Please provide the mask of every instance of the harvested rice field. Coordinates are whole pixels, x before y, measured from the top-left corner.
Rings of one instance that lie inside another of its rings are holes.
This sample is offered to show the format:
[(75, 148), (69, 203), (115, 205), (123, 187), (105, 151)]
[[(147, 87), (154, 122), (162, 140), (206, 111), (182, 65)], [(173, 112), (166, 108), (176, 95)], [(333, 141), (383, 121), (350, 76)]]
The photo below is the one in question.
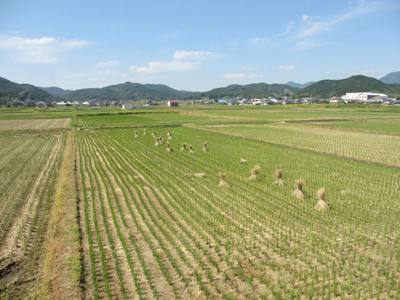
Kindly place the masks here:
[(397, 150), (400, 149), (400, 137), (391, 135), (332, 129), (324, 127), (307, 126), (300, 123), (295, 124), (291, 123), (285, 124), (263, 125), (231, 125), (209, 126), (205, 127), (206, 129), (222, 133), (229, 134), (241, 137), (245, 139), (253, 139), (270, 143), (286, 145), (292, 147), (304, 149), (361, 160), (385, 164), (391, 166), (400, 167), (400, 157)]
[[(398, 156), (400, 144), (395, 125), (400, 120), (397, 108), (334, 108), (297, 106), (288, 108), (216, 108), (137, 111), (127, 114), (107, 111), (65, 112), (72, 124), (62, 130), (0, 131), (0, 210), (2, 217), (0, 224), (0, 299), (42, 298), (47, 299), (379, 299), (398, 299), (400, 295), (400, 229), (398, 223), (400, 212), (400, 162)], [(352, 123), (362, 123), (353, 130), (346, 130)], [(59, 110), (56, 117), (64, 118)]]
[(38, 281), (37, 273), (40, 267), (40, 263), (44, 237), (47, 230), (47, 221), (52, 202), (52, 192), (65, 138), (62, 134), (38, 133), (2, 133), (0, 135), (0, 188), (0, 291), (6, 287), (5, 294), (11, 299), (23, 297)]
[(0, 131), (5, 130), (33, 130), (52, 129), (56, 129), (65, 128), (69, 127), (71, 119), (67, 118), (63, 119), (41, 119), (19, 120), (0, 120)]

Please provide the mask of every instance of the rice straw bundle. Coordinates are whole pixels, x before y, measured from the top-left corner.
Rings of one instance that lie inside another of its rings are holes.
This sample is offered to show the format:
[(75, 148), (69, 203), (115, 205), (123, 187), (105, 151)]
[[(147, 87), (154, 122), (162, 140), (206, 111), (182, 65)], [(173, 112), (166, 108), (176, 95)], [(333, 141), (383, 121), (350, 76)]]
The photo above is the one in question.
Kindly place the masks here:
[(218, 186), (221, 187), (227, 187), (229, 186), (227, 182), (226, 181), (226, 177), (225, 173), (221, 172), (219, 172), (219, 182)]
[(283, 185), (283, 170), (279, 169), (278, 168), (275, 172), (274, 176), (275, 178), (274, 184), (279, 185)]
[(256, 180), (261, 170), (261, 166), (258, 164), (256, 164), (250, 171), (250, 177), (248, 179), (251, 181)]
[(304, 185), (304, 181), (302, 180), (296, 180), (295, 183), (296, 188), (295, 189), (293, 192), (293, 196), (297, 198), (298, 199), (304, 199), (304, 193), (303, 189)]
[(327, 202), (326, 201), (326, 192), (324, 188), (320, 188), (317, 192), (317, 195), (318, 201), (315, 207), (316, 210), (321, 211), (325, 211), (329, 209), (329, 206)]

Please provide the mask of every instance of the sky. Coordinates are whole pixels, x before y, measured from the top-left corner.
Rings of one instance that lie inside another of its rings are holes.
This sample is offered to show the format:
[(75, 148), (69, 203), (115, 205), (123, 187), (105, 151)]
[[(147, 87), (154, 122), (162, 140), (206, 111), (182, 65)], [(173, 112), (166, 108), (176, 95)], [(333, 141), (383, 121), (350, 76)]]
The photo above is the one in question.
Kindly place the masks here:
[(98, 87), (129, 81), (143, 83), (162, 83), (178, 89), (201, 91), (231, 84), (244, 84), (256, 82), (283, 83), (290, 81), (302, 82), (344, 78), (357, 74), (379, 78), (391, 72), (400, 70), (400, 0), (312, 0), (308, 1), (230, 0), (133, 0), (129, 1), (59, 0), (0, 0), (0, 76), (19, 83), (29, 83), (39, 86), (57, 86), (67, 89)]

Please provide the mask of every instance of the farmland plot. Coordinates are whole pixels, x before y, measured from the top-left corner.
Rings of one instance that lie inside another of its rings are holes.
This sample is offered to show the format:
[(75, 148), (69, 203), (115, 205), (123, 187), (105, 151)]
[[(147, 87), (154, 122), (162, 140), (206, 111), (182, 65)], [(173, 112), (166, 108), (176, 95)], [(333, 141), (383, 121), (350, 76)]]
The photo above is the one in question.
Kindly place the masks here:
[(0, 178), (0, 231), (0, 299), (3, 294), (11, 299), (26, 297), (28, 292), (39, 278), (37, 273), (42, 250), (42, 243), (47, 227), (47, 216), (51, 203), (51, 193), (56, 170), (64, 140), (62, 135), (49, 134), (44, 132), (33, 134), (2, 132), (0, 136)]
[[(156, 146), (149, 132), (135, 137), (132, 129), (99, 130), (91, 132), (83, 130), (78, 133), (78, 143), (82, 222), (86, 277), (86, 297), (91, 298), (262, 298), (285, 298), (310, 297), (326, 299), (337, 297), (362, 298), (399, 298), (400, 270), (400, 232), (398, 227), (400, 174), (396, 169), (338, 158), (189, 128), (174, 128), (172, 132), (171, 148), (168, 153), (164, 145)], [(331, 209), (324, 213), (315, 211), (315, 191), (321, 187), (326, 188)], [(295, 200), (292, 195), (294, 179), (305, 179), (305, 200)], [(284, 186), (272, 185), (272, 174), (277, 167), (284, 170)], [(248, 181), (249, 170), (256, 162), (262, 165), (261, 174), (253, 181)], [(221, 171), (225, 172), (228, 186), (219, 188), (217, 174)], [(183, 143), (192, 143), (193, 153), (179, 150)], [(207, 138), (210, 152), (204, 152), (200, 149)], [(238, 164), (241, 156), (247, 160), (249, 164)], [(168, 129), (159, 130), (164, 136)], [(206, 176), (192, 176), (201, 173)]]
[(16, 120), (0, 120), (0, 130), (32, 130), (53, 129), (66, 128), (69, 126), (71, 119), (66, 118), (64, 119), (38, 119)]
[(378, 119), (372, 119), (354, 120), (326, 122), (313, 122), (308, 124), (310, 125), (320, 127), (345, 130), (348, 131), (360, 131), (362, 132), (373, 133), (391, 135), (395, 135), (400, 136), (400, 118), (380, 118)]
[(307, 126), (300, 124), (284, 124), (280, 125), (251, 125), (233, 126), (229, 125), (223, 126), (206, 126), (205, 129), (257, 140), (286, 145), (293, 147), (321, 152), (362, 160), (381, 163), (386, 165), (400, 167), (400, 157), (398, 154), (400, 147), (400, 137), (387, 135), (373, 134), (340, 130), (334, 130), (327, 128), (322, 128), (311, 126)]

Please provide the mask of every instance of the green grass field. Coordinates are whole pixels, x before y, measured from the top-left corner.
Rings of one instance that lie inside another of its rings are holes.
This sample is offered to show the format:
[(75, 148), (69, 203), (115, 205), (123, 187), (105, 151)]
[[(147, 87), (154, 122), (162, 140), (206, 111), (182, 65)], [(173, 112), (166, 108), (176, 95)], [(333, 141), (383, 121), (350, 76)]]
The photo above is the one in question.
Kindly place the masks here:
[[(249, 299), (396, 299), (400, 297), (400, 230), (398, 224), (400, 212), (400, 160), (398, 155), (400, 143), (396, 125), (400, 121), (398, 108), (372, 107), (326, 108), (322, 106), (298, 106), (294, 107), (231, 108), (225, 107), (193, 109), (187, 106), (173, 111), (165, 110), (137, 111), (130, 114), (119, 114), (110, 110), (56, 112), (59, 116), (72, 118), (72, 126), (54, 134), (72, 130), (76, 132), (76, 157), (71, 162), (75, 171), (73, 181), (79, 196), (77, 200), (82, 254), (81, 294), (86, 299), (171, 299), (176, 298)], [(44, 155), (56, 141), (52, 138), (45, 143), (35, 138), (16, 142), (10, 137), (22, 131), (3, 130), (7, 146), (1, 150), (4, 165), (21, 150), (27, 148), (26, 155)], [(327, 211), (315, 210), (319, 188), (325, 188)], [(304, 180), (303, 198), (294, 198), (295, 180)], [(274, 172), (279, 168), (283, 171), (283, 185), (275, 184)], [(250, 180), (251, 168), (260, 164), (261, 170)], [(24, 162), (19, 163), (10, 179), (16, 177)], [(6, 208), (8, 198), (0, 196)], [(226, 176), (222, 187), (220, 172)], [(155, 138), (164, 137), (161, 144)], [(43, 119), (51, 118), (44, 112)], [(0, 281), (0, 296), (3, 289)]]

